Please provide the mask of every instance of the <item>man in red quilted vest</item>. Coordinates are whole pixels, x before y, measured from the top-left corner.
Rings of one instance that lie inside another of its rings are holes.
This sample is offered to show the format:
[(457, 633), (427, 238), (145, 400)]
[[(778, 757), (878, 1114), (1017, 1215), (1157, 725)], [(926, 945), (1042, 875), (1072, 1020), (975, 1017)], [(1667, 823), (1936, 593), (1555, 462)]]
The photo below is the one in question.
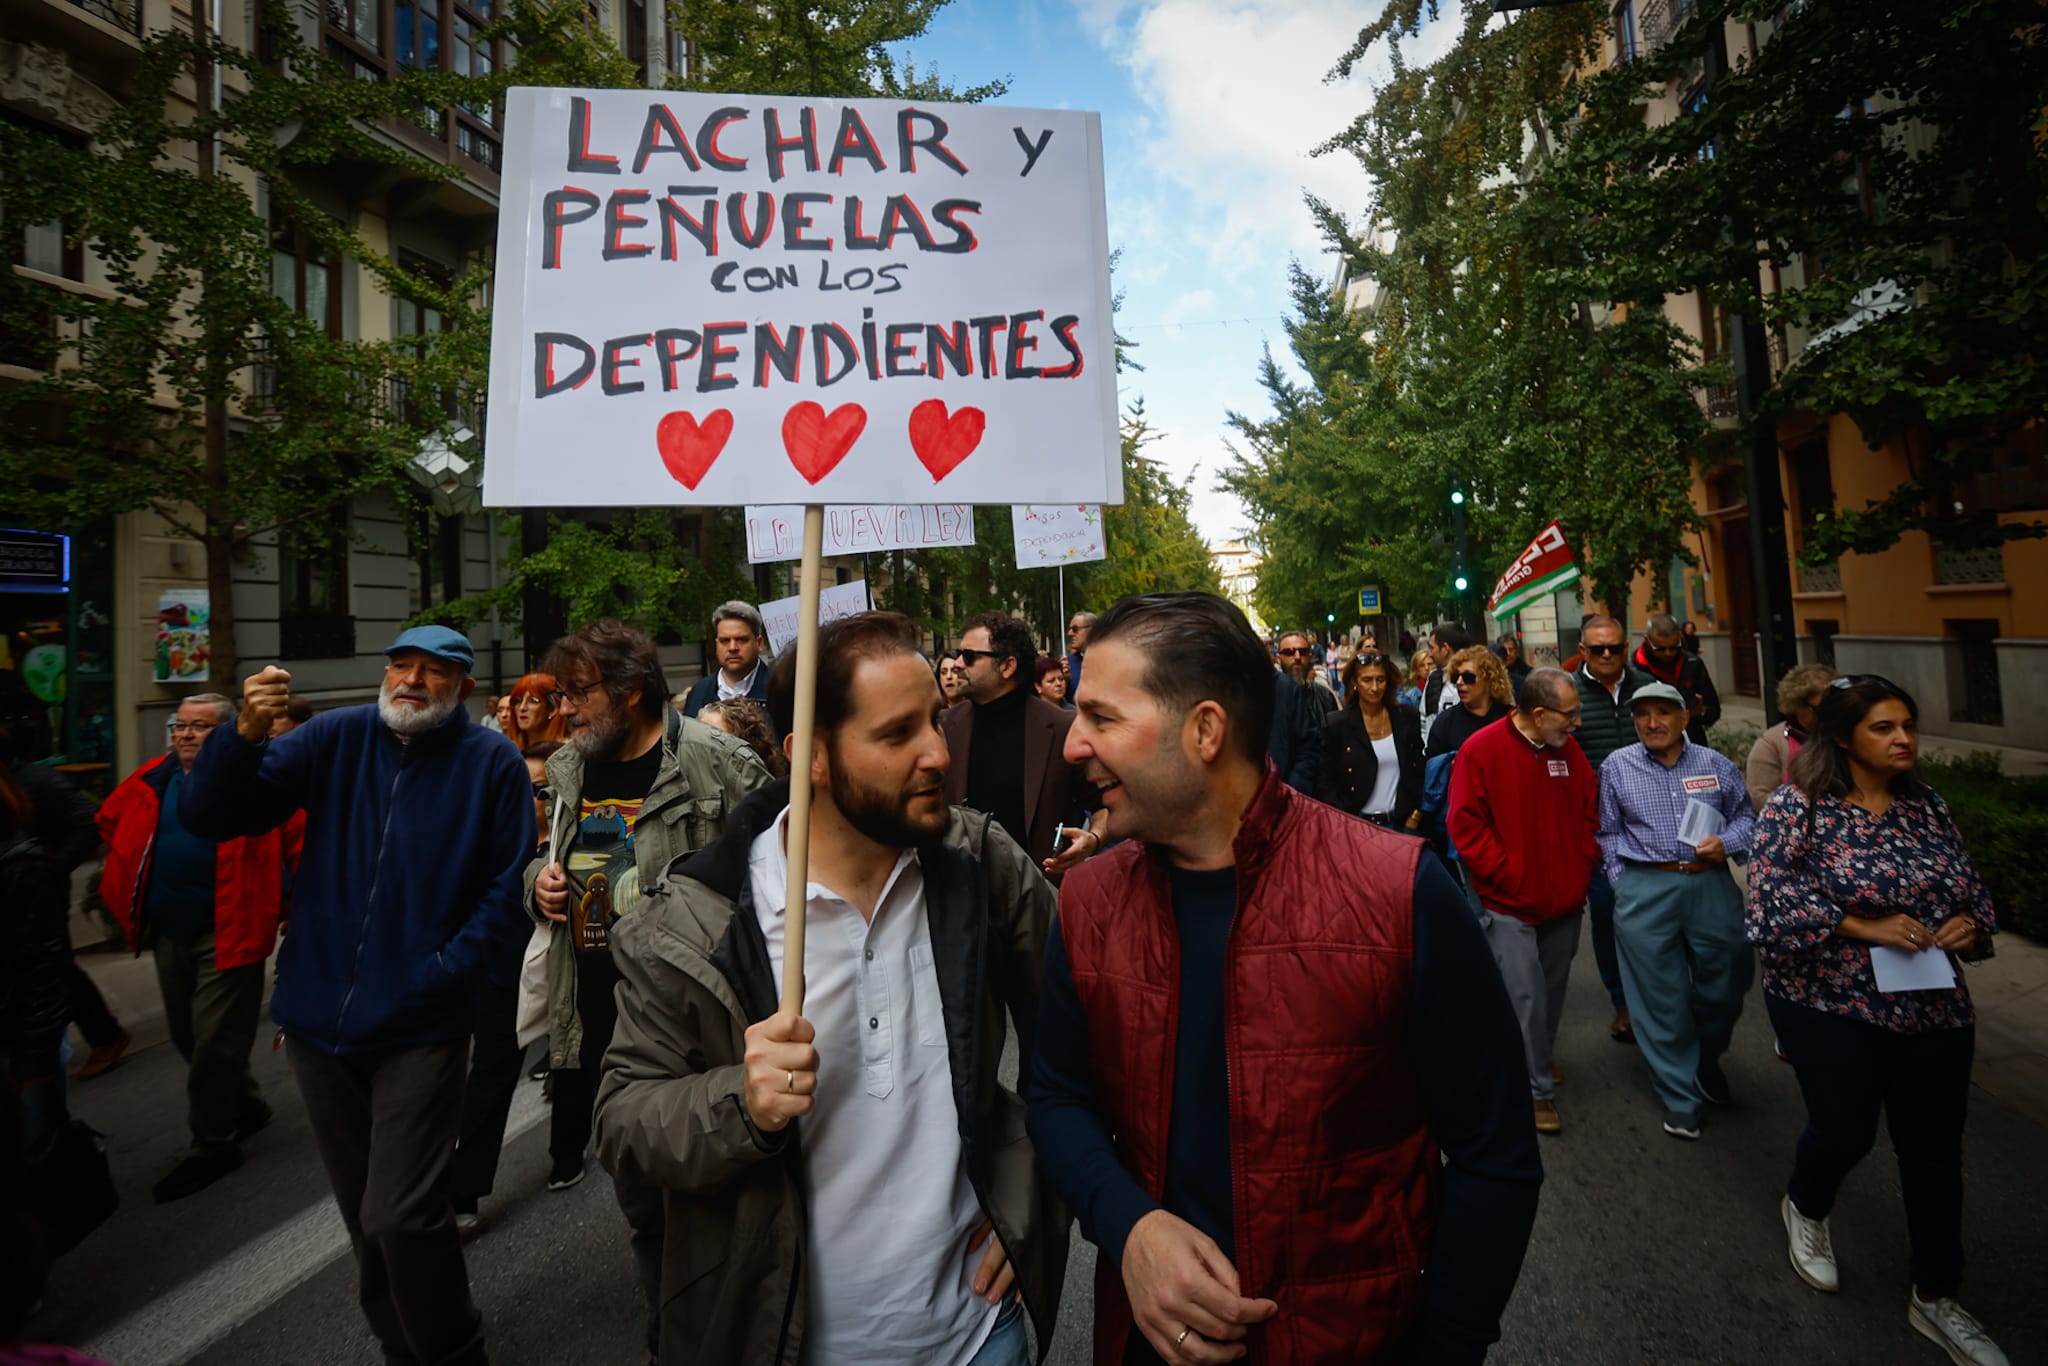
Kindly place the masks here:
[[(1474, 1363), (1482, 1361), (1519, 1272), (1543, 1178), (1522, 1070), (1519, 1030), (1487, 946), (1460, 892), (1419, 840), (1373, 826), (1287, 789), (1265, 758), (1273, 705), (1272, 664), (1240, 611), (1212, 594), (1181, 593), (1125, 598), (1096, 622), (1065, 756), (1098, 788), (1116, 846), (1068, 875), (1050, 944), (1029, 1098), (1029, 1128), (1042, 1165), (1097, 1247), (1095, 1363)], [(1329, 896), (1317, 873), (1333, 864), (1347, 869), (1342, 896)]]

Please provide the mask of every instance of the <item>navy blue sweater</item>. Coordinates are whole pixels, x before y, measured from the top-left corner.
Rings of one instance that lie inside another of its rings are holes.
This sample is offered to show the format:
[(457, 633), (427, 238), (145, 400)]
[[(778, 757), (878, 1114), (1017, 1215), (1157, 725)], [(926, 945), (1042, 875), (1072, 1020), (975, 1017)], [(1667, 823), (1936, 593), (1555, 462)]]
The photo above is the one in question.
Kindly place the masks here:
[(521, 907), (523, 871), (536, 842), (530, 778), (516, 748), (496, 734), (471, 725), (461, 709), (434, 729), (403, 744), (381, 721), (375, 704), (329, 711), (277, 739), (251, 745), (229, 724), (210, 734), (185, 782), (181, 813), (191, 832), (219, 841), (273, 830), (302, 807), (307, 813), (305, 840), (272, 1005), (273, 1019), (295, 1038), (334, 1055), (378, 1051), (463, 1038), (472, 1029), (471, 980), (530, 925)]
[[(1462, 894), (1433, 857), (1419, 861), (1414, 894), (1414, 988), (1405, 1045), (1435, 1140), (1446, 1157), (1436, 1231), (1429, 1251), (1426, 1302), (1408, 1343), (1408, 1360), (1420, 1363), (1479, 1363), (1499, 1334), (1499, 1319), (1516, 1282), (1537, 1206), (1542, 1173), (1517, 1025), (1487, 943)], [(1231, 1185), (1221, 1009), (1229, 910), (1234, 908), (1234, 874), (1174, 873), (1174, 910), (1182, 951), (1180, 1016), (1164, 1207), (1204, 1231), (1235, 1261), (1229, 1206)], [(1086, 1020), (1056, 925), (1048, 945), (1029, 1102), (1029, 1129), (1041, 1163), (1104, 1256), (1120, 1261), (1126, 1238), (1139, 1219), (1159, 1208), (1121, 1164), (1093, 1092)], [(1134, 1330), (1126, 1361), (1146, 1364), (1158, 1359)]]

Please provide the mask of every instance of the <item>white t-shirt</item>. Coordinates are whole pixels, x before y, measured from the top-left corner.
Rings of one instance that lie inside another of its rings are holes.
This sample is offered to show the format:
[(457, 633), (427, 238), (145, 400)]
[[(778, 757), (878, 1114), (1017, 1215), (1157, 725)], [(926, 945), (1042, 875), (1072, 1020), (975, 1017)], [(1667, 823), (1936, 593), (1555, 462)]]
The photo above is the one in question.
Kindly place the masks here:
[[(885, 885), (871, 923), (847, 900), (815, 881), (807, 889), (804, 1017), (814, 1026), (820, 1058), (816, 1107), (801, 1123), (809, 1218), (805, 1363), (887, 1366), (961, 1366), (982, 1347), (1000, 1310), (974, 1295), (971, 1282), (982, 1252), (968, 1253), (967, 1240), (982, 1217), (965, 1168), (919, 862), (913, 850), (903, 852)], [(783, 967), (787, 808), (750, 846), (749, 878), (779, 994)]]
[(1400, 775), (1397, 748), (1392, 733), (1385, 737), (1371, 741), (1377, 765), (1373, 787), (1362, 810), (1365, 815), (1381, 815), (1392, 813)]

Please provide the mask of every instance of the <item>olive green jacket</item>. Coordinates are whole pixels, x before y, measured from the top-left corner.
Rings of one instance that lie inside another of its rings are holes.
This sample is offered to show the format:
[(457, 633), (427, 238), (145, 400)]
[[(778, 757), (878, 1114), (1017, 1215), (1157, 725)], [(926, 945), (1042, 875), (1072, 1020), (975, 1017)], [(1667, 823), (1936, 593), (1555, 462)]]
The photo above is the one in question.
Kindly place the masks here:
[[(706, 846), (722, 832), (726, 816), (746, 795), (771, 781), (768, 772), (751, 748), (733, 736), (668, 709), (661, 764), (634, 826), (635, 865), (643, 888), (652, 887), (674, 859)], [(576, 1007), (576, 956), (568, 924), (553, 921), (547, 973), (551, 1066), (559, 1068), (579, 1067), (583, 1028)], [(575, 836), (583, 783), (584, 757), (573, 745), (563, 745), (546, 764), (553, 838), (558, 858), (565, 858)], [(524, 871), (525, 907), (537, 924), (550, 924), (534, 902), (533, 885), (547, 858), (545, 845)]]
[[(620, 1015), (597, 1092), (595, 1130), (599, 1160), (621, 1180), (661, 1187), (667, 1213), (661, 1289), (660, 1363), (794, 1366), (801, 1359), (808, 1314), (803, 1280), (809, 1239), (801, 1120), (772, 1135), (755, 1129), (743, 1103), (746, 1029), (777, 1011), (777, 990), (747, 871), (751, 844), (788, 803), (786, 780), (752, 796), (734, 815), (722, 839), (672, 870), (614, 937)], [(944, 835), (918, 850), (966, 1176), (1006, 1250), (1043, 1356), (1053, 1335), (1069, 1245), (1070, 1216), (1038, 1169), (1020, 1096), (999, 1082), (1006, 1008), (1018, 1035), (1022, 1073), (1028, 1076), (1055, 892), (1023, 850), (983, 814), (955, 807)]]

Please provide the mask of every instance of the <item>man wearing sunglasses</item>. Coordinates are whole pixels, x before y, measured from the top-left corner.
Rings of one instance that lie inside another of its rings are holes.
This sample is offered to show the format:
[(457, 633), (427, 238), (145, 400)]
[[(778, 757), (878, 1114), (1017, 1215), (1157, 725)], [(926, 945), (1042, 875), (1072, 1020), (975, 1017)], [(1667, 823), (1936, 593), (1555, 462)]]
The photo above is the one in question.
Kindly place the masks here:
[(1031, 629), (1021, 619), (991, 611), (968, 619), (958, 651), (964, 671), (959, 702), (944, 712), (939, 723), (951, 756), (945, 787), (946, 801), (989, 814), (1026, 851), (1048, 876), (1056, 876), (1099, 851), (1103, 842), (1099, 819), (1069, 827), (1100, 805), (1080, 769), (1061, 756), (1075, 714), (1037, 697), (1028, 673), (1038, 656)]
[(1707, 745), (1707, 732), (1720, 718), (1721, 706), (1717, 691), (1702, 659), (1686, 653), (1685, 638), (1679, 623), (1670, 614), (1656, 614), (1649, 619), (1645, 637), (1633, 660), (1635, 665), (1656, 679), (1674, 687), (1688, 699), (1687, 739), (1697, 745)]
[[(1612, 616), (1588, 615), (1582, 623), (1580, 642), (1583, 661), (1574, 676), (1581, 701), (1581, 724), (1575, 738), (1597, 773), (1604, 760), (1615, 751), (1638, 742), (1630, 706), (1637, 689), (1652, 680), (1649, 674), (1629, 663), (1624, 629)], [(1617, 1043), (1632, 1044), (1634, 1040), (1615, 943), (1613, 890), (1603, 870), (1595, 872), (1588, 890), (1589, 919), (1596, 966), (1614, 1011), (1609, 1034)]]
[(1278, 649), (1280, 666), (1302, 689), (1308, 701), (1312, 719), (1317, 729), (1338, 711), (1339, 700), (1335, 691), (1328, 682), (1326, 670), (1320, 666), (1319, 653), (1308, 636), (1301, 632), (1289, 632), (1281, 637)]

